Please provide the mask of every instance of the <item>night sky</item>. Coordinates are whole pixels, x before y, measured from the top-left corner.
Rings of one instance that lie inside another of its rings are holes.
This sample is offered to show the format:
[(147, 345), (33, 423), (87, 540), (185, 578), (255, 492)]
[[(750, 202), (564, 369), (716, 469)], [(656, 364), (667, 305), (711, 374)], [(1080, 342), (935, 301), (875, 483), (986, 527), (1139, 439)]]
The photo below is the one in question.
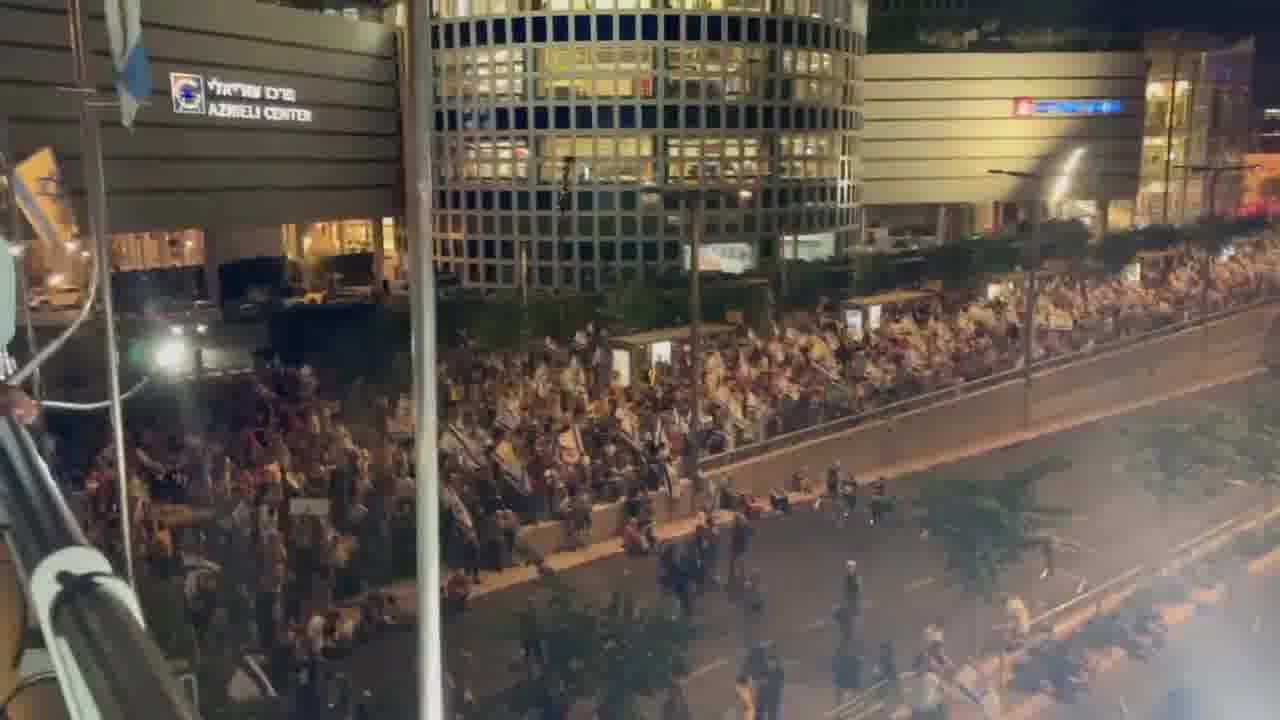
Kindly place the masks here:
[[(1179, 28), (1241, 36), (1252, 35), (1256, 37), (1258, 55), (1252, 92), (1255, 105), (1280, 105), (1280, 0), (1139, 0), (1135, 3), (1127, 3), (1123, 0), (1115, 0), (1112, 5), (1118, 9), (1111, 11), (1103, 10), (1100, 18), (1125, 23), (1136, 21), (1143, 27), (1152, 29), (1167, 28)], [(1043, 2), (1047, 0), (1027, 0), (1033, 2)]]

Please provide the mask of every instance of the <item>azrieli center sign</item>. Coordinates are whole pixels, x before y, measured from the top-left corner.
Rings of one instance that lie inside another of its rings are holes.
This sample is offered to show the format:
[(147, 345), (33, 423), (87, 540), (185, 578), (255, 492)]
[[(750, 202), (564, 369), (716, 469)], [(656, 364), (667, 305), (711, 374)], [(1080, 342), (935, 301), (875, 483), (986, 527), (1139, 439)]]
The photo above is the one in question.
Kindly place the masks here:
[(207, 77), (189, 73), (170, 73), (170, 84), (173, 112), (178, 115), (194, 115), (225, 119), (279, 123), (309, 123), (313, 121), (313, 110), (297, 106), (298, 98), (296, 89), (288, 87), (228, 81), (212, 76)]

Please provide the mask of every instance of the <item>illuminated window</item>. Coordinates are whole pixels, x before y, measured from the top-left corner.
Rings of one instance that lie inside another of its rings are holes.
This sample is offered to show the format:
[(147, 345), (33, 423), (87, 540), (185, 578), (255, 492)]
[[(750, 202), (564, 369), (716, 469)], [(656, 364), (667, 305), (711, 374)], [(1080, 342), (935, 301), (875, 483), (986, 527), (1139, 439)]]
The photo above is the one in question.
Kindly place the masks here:
[(480, 183), (493, 182), (506, 183), (516, 179), (528, 179), (528, 148), (526, 140), (522, 138), (496, 138), (498, 139), (469, 140), (463, 145), (461, 162), (455, 159), (451, 148), (449, 165), (455, 169), (454, 176), (459, 176), (463, 182)]

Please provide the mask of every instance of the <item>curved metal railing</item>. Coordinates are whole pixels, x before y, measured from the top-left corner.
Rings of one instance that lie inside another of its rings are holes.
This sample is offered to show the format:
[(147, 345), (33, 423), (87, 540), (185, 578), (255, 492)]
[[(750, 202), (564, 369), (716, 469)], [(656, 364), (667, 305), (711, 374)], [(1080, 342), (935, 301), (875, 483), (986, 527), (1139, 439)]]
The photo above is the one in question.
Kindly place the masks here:
[(40, 617), (47, 649), (58, 671), (58, 679), (72, 718), (101, 718), (105, 720), (192, 720), (194, 715), (162, 653), (139, 620), (135, 598), (124, 582), (112, 574), (99, 552), (89, 546), (78, 523), (26, 429), (10, 418), (0, 418), (0, 504), (7, 524), (6, 539), (33, 615)]

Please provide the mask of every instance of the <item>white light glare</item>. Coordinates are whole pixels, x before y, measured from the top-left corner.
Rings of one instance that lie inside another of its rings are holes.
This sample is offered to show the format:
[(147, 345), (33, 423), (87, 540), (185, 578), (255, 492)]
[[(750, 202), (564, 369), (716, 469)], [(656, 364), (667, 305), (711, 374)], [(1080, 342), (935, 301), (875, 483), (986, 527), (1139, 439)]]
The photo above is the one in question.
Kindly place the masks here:
[(177, 370), (186, 356), (187, 348), (185, 341), (179, 338), (175, 338), (162, 343), (157, 347), (154, 360), (157, 367), (162, 370), (171, 372)]
[(1079, 147), (1073, 150), (1064, 164), (1062, 171), (1055, 183), (1052, 194), (1051, 201), (1054, 206), (1063, 199), (1070, 189), (1073, 176), (1085, 152), (1085, 147)]

